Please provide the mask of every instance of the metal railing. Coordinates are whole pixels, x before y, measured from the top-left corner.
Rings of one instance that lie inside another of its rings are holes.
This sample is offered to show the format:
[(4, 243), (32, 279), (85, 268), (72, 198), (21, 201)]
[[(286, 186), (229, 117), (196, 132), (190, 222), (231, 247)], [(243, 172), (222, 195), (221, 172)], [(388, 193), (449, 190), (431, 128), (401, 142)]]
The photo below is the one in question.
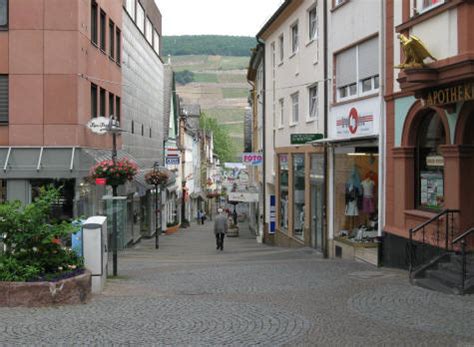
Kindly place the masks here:
[(462, 234), (455, 238), (452, 242), (453, 246), (459, 242), (461, 243), (461, 256), (462, 260), (461, 277), (461, 293), (465, 294), (464, 293), (465, 289), (465, 284), (467, 277), (467, 263), (466, 242), (466, 238), (473, 233), (474, 233), (474, 227), (472, 227)]
[[(427, 221), (414, 228), (409, 229), (409, 247), (408, 252), (409, 272), (411, 277), (413, 272), (428, 264), (434, 259), (452, 250), (453, 246), (452, 241), (454, 240), (455, 224), (454, 215), (459, 213), (460, 211), (456, 209), (445, 209)], [(444, 231), (440, 225), (444, 216)]]

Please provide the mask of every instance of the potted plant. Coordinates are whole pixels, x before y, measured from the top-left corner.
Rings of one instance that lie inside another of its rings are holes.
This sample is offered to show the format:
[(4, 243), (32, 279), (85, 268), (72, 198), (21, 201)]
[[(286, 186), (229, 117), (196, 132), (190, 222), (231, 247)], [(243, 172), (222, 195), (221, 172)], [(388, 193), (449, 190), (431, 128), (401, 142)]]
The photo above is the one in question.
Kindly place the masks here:
[[(8, 294), (0, 297), (0, 306), (30, 306), (45, 305), (55, 303), (77, 303), (86, 301), (90, 293), (90, 273), (85, 272), (82, 259), (72, 249), (65, 246), (66, 240), (70, 240), (72, 233), (76, 230), (73, 224), (65, 221), (57, 222), (51, 218), (52, 207), (61, 199), (59, 190), (52, 188), (41, 188), (39, 197), (32, 203), (26, 206), (21, 206), (20, 202), (6, 202), (0, 205), (0, 235), (3, 235), (3, 242), (6, 250), (0, 254), (0, 292)], [(52, 286), (62, 288), (64, 292), (53, 295), (49, 290)]]
[(166, 171), (160, 170), (150, 170), (145, 176), (145, 181), (150, 185), (158, 186), (164, 184), (168, 181), (169, 177), (168, 173)]
[(122, 159), (118, 160), (115, 163), (111, 160), (105, 160), (98, 163), (91, 168), (90, 175), (92, 179), (102, 178), (106, 179), (106, 185), (116, 186), (124, 184), (128, 181), (132, 181), (138, 170), (138, 166), (127, 158)]

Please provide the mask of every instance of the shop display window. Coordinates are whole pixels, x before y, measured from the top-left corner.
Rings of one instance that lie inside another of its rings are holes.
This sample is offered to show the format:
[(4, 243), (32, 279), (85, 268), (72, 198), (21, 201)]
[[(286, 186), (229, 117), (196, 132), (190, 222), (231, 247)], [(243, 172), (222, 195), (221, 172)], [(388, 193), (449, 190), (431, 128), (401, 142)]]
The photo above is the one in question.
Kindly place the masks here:
[(446, 136), (443, 124), (440, 117), (434, 113), (425, 117), (421, 123), (418, 130), (417, 145), (417, 207), (422, 209), (441, 210), (444, 205), (444, 160), (439, 146), (446, 144)]
[(378, 235), (378, 199), (377, 195), (378, 189), (378, 147), (350, 147), (348, 148), (341, 148), (335, 153), (334, 180), (335, 203), (334, 216), (334, 229), (336, 238), (344, 238), (354, 242), (373, 242)]
[(294, 154), (293, 158), (293, 224), (294, 236), (303, 239), (304, 237), (305, 208), (305, 154)]
[(52, 217), (59, 220), (71, 220), (74, 216), (74, 206), (75, 184), (75, 179), (36, 179), (30, 180), (31, 188), (31, 200), (34, 201), (40, 194), (41, 189), (48, 187), (53, 187), (60, 190), (60, 196), (59, 200), (54, 203), (52, 209)]
[(6, 180), (0, 180), (0, 203), (2, 203), (6, 202), (7, 194), (7, 189)]
[(280, 154), (279, 157), (279, 176), (280, 202), (279, 225), (282, 230), (288, 230), (288, 186), (289, 182), (288, 180), (289, 176), (288, 155), (286, 154)]

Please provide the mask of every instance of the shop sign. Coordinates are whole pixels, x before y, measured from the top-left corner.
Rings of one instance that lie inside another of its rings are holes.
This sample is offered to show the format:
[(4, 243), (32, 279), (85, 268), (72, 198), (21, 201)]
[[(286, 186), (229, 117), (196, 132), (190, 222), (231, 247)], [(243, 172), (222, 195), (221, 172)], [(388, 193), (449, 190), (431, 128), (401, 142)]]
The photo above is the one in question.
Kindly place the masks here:
[(444, 105), (467, 101), (474, 100), (474, 81), (470, 81), (463, 84), (450, 87), (437, 89), (430, 91), (424, 100), (425, 106)]
[(274, 234), (276, 229), (276, 200), (275, 195), (270, 195), (270, 210), (269, 208), (270, 216), (270, 234)]
[(238, 202), (258, 202), (259, 200), (258, 193), (248, 193), (234, 192), (230, 192), (228, 195), (228, 199), (229, 201)]
[(357, 109), (354, 107), (350, 109), (349, 114), (340, 117), (336, 120), (337, 136), (340, 137), (350, 137), (356, 135), (371, 135), (373, 132), (374, 115), (369, 113), (370, 114), (360, 114)]
[(179, 156), (167, 156), (165, 160), (166, 160), (166, 165), (179, 165), (180, 163), (180, 161)]
[(106, 134), (109, 126), (110, 120), (109, 118), (101, 117), (96, 117), (92, 119), (87, 123), (87, 127), (94, 133), (99, 135), (103, 135)]
[(291, 134), (290, 137), (290, 141), (291, 145), (301, 145), (306, 144), (310, 142), (322, 139), (324, 135), (319, 133), (315, 133), (313, 134)]
[(242, 160), (243, 164), (255, 166), (260, 165), (263, 163), (263, 154), (257, 153), (243, 153), (242, 156)]
[(441, 156), (428, 156), (426, 159), (426, 164), (427, 166), (436, 167), (443, 167), (444, 165), (444, 158)]
[(106, 178), (96, 178), (95, 181), (96, 185), (106, 185)]

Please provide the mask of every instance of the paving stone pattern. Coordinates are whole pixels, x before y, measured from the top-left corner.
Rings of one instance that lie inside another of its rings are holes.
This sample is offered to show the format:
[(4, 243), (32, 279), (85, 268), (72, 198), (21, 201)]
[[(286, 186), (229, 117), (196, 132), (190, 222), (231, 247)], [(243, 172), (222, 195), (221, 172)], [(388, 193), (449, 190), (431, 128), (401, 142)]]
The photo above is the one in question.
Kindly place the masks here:
[(459, 297), (436, 293), (409, 285), (406, 273), (402, 271), (376, 268), (364, 263), (323, 259), (320, 254), (310, 249), (283, 249), (257, 244), (244, 226), (239, 238), (226, 238), (223, 253), (216, 250), (210, 222), (203, 226), (194, 226), (172, 235), (160, 237), (160, 250), (154, 250), (154, 240), (145, 240), (119, 255), (119, 278), (109, 280), (105, 292), (94, 297), (90, 304), (37, 309), (15, 308), (0, 308), (0, 346), (101, 345), (218, 346), (370, 346), (374, 345), (474, 346), (474, 296)]

